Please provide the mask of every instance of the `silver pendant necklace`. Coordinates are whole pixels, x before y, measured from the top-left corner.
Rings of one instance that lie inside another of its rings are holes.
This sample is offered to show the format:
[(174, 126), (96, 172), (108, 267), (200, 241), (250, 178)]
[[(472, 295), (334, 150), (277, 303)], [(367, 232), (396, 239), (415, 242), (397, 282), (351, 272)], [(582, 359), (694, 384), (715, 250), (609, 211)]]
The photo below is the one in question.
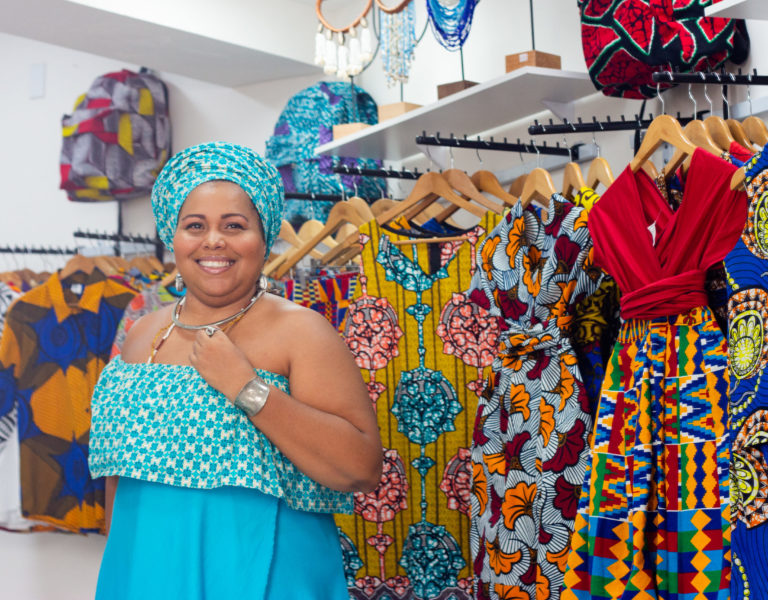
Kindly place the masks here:
[(266, 292), (267, 286), (266, 278), (262, 275), (259, 279), (259, 283), (256, 292), (247, 305), (234, 314), (221, 320), (206, 324), (198, 325), (190, 325), (182, 323), (179, 319), (181, 309), (185, 302), (186, 296), (179, 299), (176, 304), (172, 313), (172, 319), (173, 325), (186, 330), (205, 330), (210, 337), (221, 326), (240, 317), (251, 308), (260, 297)]

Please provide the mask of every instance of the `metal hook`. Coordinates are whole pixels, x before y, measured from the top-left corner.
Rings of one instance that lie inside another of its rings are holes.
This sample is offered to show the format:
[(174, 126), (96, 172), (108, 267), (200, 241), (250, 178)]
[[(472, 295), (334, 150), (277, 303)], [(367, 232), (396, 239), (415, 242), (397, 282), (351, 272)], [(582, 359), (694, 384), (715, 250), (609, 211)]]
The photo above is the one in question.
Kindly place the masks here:
[[(729, 116), (730, 114), (730, 106), (729, 102), (725, 93), (725, 86), (721, 86), (721, 95), (724, 105), (725, 111)], [(718, 75), (718, 81), (720, 81), (720, 77)], [(729, 74), (732, 76), (733, 78), (733, 74)]]
[(483, 161), (479, 152), (479, 148), (475, 148), (476, 152), (476, 155), (481, 166), (483, 165)]
[(710, 115), (714, 114), (713, 102), (712, 101), (708, 94), (706, 81), (706, 77), (704, 73), (700, 71), (699, 74), (701, 79), (704, 83), (703, 88), (704, 92), (704, 96), (710, 106)]
[(451, 145), (450, 147), (449, 145), (449, 152), (450, 164), (450, 168), (453, 169), (454, 167), (454, 158)]
[(532, 137), (531, 142), (531, 143), (537, 155), (537, 168), (540, 167), (540, 159), (541, 155), (538, 147), (536, 144), (534, 139)]
[(573, 163), (573, 159), (572, 148), (569, 146), (567, 136), (564, 136), (563, 140), (565, 148), (568, 150), (569, 157), (569, 161)]
[(692, 84), (688, 84), (688, 95), (691, 100), (693, 103), (694, 109), (693, 114), (693, 118), (696, 119), (697, 115), (697, 103), (695, 98), (692, 93)]
[(747, 95), (747, 100), (748, 100), (750, 116), (753, 116), (753, 111), (751, 95), (751, 84), (753, 76), (751, 72), (748, 76)]
[(657, 81), (656, 86), (657, 96), (659, 99), (661, 103), (661, 114), (666, 114), (665, 106), (665, 102), (662, 95), (660, 88), (660, 83), (661, 82)]

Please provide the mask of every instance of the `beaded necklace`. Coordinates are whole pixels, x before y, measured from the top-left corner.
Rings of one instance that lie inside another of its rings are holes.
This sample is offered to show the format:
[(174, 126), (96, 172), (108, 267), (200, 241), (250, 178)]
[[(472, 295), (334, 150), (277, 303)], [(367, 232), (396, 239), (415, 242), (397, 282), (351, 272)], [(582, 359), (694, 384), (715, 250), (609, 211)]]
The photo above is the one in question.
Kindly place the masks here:
[(436, 38), (441, 45), (450, 51), (454, 51), (462, 47), (469, 33), (475, 7), (478, 0), (427, 0), (427, 9), (429, 20)]
[(408, 82), (410, 66), (416, 45), (415, 26), (415, 10), (412, 2), (401, 11), (396, 13), (381, 12), (381, 35), (380, 40), (382, 55), (382, 64), (386, 75), (387, 85), (391, 86), (398, 82)]

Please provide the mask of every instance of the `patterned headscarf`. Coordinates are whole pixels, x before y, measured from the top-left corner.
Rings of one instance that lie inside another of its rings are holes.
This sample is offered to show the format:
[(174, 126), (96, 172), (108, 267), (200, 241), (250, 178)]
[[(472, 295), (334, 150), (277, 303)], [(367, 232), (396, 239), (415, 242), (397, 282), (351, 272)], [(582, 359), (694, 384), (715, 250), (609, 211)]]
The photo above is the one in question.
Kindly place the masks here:
[(189, 193), (200, 184), (214, 180), (225, 180), (238, 184), (249, 196), (260, 216), (263, 225), (267, 256), (279, 232), (283, 216), (284, 192), (281, 178), (276, 168), (248, 147), (224, 142), (212, 142), (189, 147), (176, 154), (168, 161), (155, 182), (151, 196), (152, 206), (159, 237), (169, 250), (173, 252), (173, 237), (177, 227), (180, 210)]

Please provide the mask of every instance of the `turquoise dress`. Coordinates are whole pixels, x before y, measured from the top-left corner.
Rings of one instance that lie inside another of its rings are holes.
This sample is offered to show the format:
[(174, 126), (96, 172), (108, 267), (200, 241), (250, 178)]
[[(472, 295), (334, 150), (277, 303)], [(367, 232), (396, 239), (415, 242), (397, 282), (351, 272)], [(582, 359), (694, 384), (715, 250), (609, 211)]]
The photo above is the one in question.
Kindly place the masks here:
[[(103, 371), (93, 397), (89, 465), (93, 476), (120, 475), (113, 508), (111, 528), (100, 569), (96, 600), (153, 599), (213, 600), (237, 598), (276, 600), (347, 599), (348, 595), (339, 537), (331, 513), (351, 511), (351, 495), (326, 488), (300, 472), (242, 413), (203, 380), (192, 366), (124, 363), (118, 355)], [(266, 381), (287, 392), (287, 378), (267, 372), (257, 371)]]

